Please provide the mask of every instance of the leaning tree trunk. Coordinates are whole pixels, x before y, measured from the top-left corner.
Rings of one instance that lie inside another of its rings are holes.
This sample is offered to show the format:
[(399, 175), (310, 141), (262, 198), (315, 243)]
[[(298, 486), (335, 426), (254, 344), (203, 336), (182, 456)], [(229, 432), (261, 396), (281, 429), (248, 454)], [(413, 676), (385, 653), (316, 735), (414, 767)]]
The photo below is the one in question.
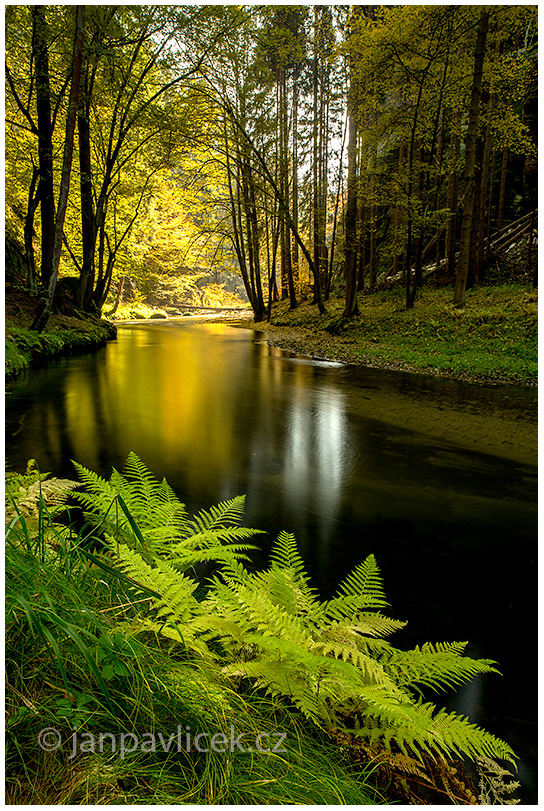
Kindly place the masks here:
[(475, 183), (475, 166), (476, 144), (484, 61), (486, 46), (486, 40), (489, 22), (489, 11), (488, 7), (482, 7), (477, 37), (468, 129), (466, 142), (465, 181), (463, 215), (461, 228), (460, 247), (453, 302), (454, 306), (461, 307), (465, 305), (465, 294), (468, 271), (471, 232), (472, 226)]
[(27, 285), (32, 296), (38, 294), (38, 280), (36, 274), (36, 268), (33, 238), (34, 234), (34, 216), (39, 203), (39, 194), (35, 194), (39, 176), (39, 170), (33, 165), (33, 174), (28, 195), (28, 203), (24, 226), (24, 236), (25, 254), (27, 270)]
[(92, 181), (90, 125), (90, 103), (88, 87), (88, 75), (85, 75), (82, 82), (82, 96), (79, 107), (78, 116), (78, 133), (80, 177), (81, 222), (82, 244), (82, 270), (78, 290), (78, 304), (81, 309), (89, 310), (94, 286), (95, 268), (94, 264), (96, 236)]

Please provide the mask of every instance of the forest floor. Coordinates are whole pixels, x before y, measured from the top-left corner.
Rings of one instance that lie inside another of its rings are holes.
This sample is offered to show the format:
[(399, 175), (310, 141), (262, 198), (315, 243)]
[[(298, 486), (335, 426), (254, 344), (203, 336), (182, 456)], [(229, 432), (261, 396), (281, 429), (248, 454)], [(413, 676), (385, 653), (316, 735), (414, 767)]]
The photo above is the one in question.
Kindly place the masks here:
[(37, 298), (29, 296), (22, 287), (14, 285), (6, 285), (5, 302), (5, 372), (7, 377), (11, 377), (24, 369), (49, 357), (57, 355), (88, 351), (102, 345), (106, 341), (115, 337), (117, 329), (110, 322), (96, 318), (83, 319), (55, 314), (50, 316), (43, 332), (39, 333), (29, 330), (40, 302)]
[(342, 317), (344, 302), (341, 297), (331, 297), (326, 303), (327, 313), (320, 317), (316, 306), (306, 301), (291, 311), (287, 300), (273, 305), (271, 323), (240, 319), (234, 324), (264, 333), (268, 343), (298, 354), (350, 364), (444, 376), (478, 383), (532, 385), (537, 384), (537, 291), (516, 283), (483, 286), (467, 291), (466, 307), (453, 308), (451, 287), (423, 288), (412, 310), (405, 309), (403, 291), (398, 289), (373, 293), (361, 293), (358, 297), (359, 315), (348, 319)]

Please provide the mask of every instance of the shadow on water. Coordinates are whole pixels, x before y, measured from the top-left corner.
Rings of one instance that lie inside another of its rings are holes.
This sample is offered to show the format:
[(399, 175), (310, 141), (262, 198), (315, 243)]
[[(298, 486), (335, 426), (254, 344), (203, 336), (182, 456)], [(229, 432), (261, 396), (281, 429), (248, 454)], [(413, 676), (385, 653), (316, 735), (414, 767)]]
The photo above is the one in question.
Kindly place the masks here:
[(24, 375), (13, 386), (6, 405), (7, 461), (13, 469), (24, 470), (28, 458), (36, 458), (42, 470), (73, 478), (72, 458), (106, 476), (134, 449), (157, 475), (165, 476), (192, 511), (241, 493), (247, 493), (246, 523), (269, 532), (254, 565), (263, 564), (273, 539), (282, 528), (295, 533), (309, 571), (323, 598), (330, 595), (340, 580), (370, 552), (375, 554), (383, 573), (392, 615), (409, 622), (395, 637), (401, 646), (440, 641), (470, 640), (469, 653), (498, 661), (503, 675), (481, 678), (451, 697), (449, 706), (509, 741), (520, 757), (525, 802), (536, 801), (537, 609), (536, 390), (511, 387), (483, 387), (445, 379), (354, 367), (297, 357), (265, 345), (260, 334), (223, 325), (167, 324), (120, 327), (117, 340), (93, 355), (65, 359)]

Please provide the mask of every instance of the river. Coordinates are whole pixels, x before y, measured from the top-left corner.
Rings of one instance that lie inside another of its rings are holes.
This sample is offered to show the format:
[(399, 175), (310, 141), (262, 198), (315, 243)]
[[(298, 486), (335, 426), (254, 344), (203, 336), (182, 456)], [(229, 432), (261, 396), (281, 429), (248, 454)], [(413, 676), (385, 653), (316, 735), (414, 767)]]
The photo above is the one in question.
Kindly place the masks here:
[(246, 524), (268, 531), (255, 565), (264, 562), (273, 539), (281, 529), (294, 532), (310, 573), (323, 598), (331, 595), (340, 579), (371, 552), (375, 554), (384, 578), (392, 616), (409, 622), (391, 641), (400, 646), (440, 641), (470, 640), (469, 653), (498, 661), (503, 676), (485, 676), (449, 698), (449, 705), (509, 741), (519, 755), (525, 802), (536, 798), (537, 594), (536, 389), (481, 386), (451, 380), (312, 360), (269, 347), (261, 334), (220, 324), (166, 322), (119, 326), (118, 339), (94, 354), (65, 358), (21, 375), (9, 388), (6, 404), (6, 450), (8, 469), (24, 470), (28, 459), (35, 458), (42, 470), (74, 479), (73, 459), (105, 476), (122, 467), (129, 450), (135, 451), (158, 476), (165, 476), (191, 512), (245, 492), (247, 497)]

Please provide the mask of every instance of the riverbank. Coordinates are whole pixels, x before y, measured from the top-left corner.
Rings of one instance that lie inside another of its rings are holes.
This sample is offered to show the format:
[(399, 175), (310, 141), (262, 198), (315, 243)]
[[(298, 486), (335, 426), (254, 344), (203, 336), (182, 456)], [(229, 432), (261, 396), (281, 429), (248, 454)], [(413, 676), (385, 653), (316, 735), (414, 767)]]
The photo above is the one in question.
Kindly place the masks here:
[(95, 318), (82, 319), (61, 315), (51, 315), (43, 332), (39, 333), (30, 330), (38, 301), (21, 291), (15, 293), (6, 292), (5, 323), (5, 372), (7, 379), (11, 378), (26, 368), (42, 363), (50, 357), (73, 354), (93, 350), (103, 345), (107, 341), (116, 337), (116, 328), (114, 324), (106, 320)]
[(482, 287), (468, 292), (466, 307), (459, 309), (452, 307), (450, 288), (424, 288), (413, 310), (405, 310), (402, 291), (397, 290), (358, 295), (359, 315), (349, 319), (342, 318), (344, 302), (339, 298), (328, 299), (326, 315), (320, 316), (316, 306), (305, 301), (292, 311), (287, 300), (273, 305), (271, 322), (255, 322), (250, 319), (239, 319), (235, 325), (260, 331), (269, 344), (293, 352), (317, 358), (358, 365), (443, 376), (475, 383), (494, 384), (537, 385), (537, 293), (515, 283)]

